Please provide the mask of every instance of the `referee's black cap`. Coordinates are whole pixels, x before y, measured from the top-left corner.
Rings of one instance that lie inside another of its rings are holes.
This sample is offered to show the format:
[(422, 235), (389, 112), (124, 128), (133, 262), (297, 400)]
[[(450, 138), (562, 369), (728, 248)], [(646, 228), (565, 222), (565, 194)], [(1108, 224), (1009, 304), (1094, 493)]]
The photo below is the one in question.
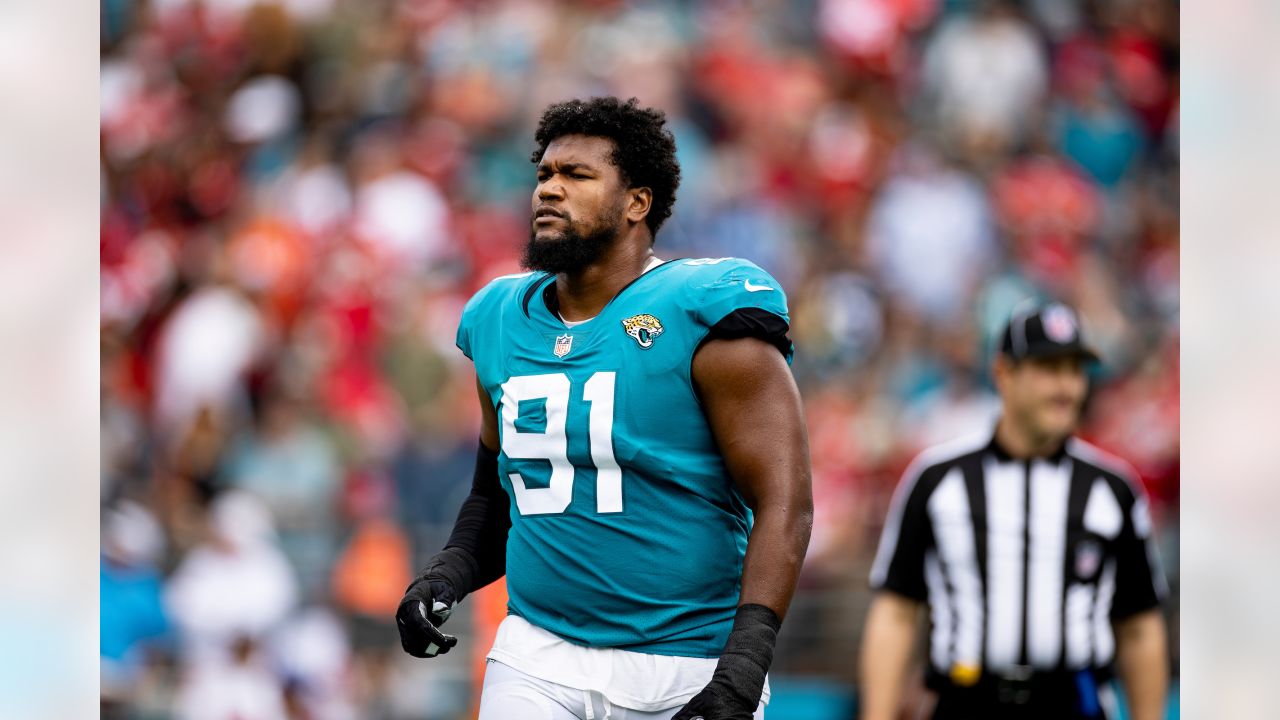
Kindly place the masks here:
[(1061, 303), (1054, 302), (1041, 306), (1016, 309), (1004, 330), (1001, 341), (1001, 352), (1012, 359), (1064, 357), (1073, 356), (1089, 362), (1099, 362), (1098, 354), (1084, 343), (1078, 318), (1074, 310)]

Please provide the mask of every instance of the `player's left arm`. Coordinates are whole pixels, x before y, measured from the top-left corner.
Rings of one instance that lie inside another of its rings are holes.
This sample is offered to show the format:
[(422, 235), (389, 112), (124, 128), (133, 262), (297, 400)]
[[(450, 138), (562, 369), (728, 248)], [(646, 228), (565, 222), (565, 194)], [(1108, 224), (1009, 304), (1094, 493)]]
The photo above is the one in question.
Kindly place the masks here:
[(729, 340), (719, 339), (706, 342), (693, 359), (693, 379), (727, 470), (755, 516), (744, 563), (740, 604), (760, 604), (770, 609), (780, 618), (784, 617), (793, 594), (810, 537), (813, 511), (808, 441), (800, 394), (786, 360), (773, 344), (751, 337)]
[(807, 433), (799, 391), (786, 361), (775, 345), (753, 337), (708, 340), (693, 358), (692, 373), (695, 386), (728, 471), (755, 516), (744, 563), (741, 594), (733, 628), (711, 683), (672, 719), (704, 717), (708, 720), (750, 718), (758, 705), (778, 630), (793, 595), (810, 537), (813, 509)]

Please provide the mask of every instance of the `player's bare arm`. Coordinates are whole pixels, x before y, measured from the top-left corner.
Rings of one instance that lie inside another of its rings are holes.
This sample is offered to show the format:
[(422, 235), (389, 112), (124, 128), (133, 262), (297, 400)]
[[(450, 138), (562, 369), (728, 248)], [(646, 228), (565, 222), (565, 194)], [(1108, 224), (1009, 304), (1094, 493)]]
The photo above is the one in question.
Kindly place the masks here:
[(813, 511), (807, 435), (799, 393), (786, 361), (775, 346), (753, 337), (728, 340), (711, 340), (694, 357), (692, 375), (709, 424), (732, 479), (753, 512), (754, 521), (745, 556), (739, 611), (713, 680), (678, 713), (673, 720), (744, 720), (752, 717), (772, 658), (774, 640), (793, 595), (810, 537)]
[(496, 454), (499, 450), (500, 442), (496, 410), (490, 398), (478, 380), (476, 386), (482, 416), (480, 441), (483, 446)]
[(694, 357), (692, 377), (728, 471), (755, 516), (744, 564), (741, 604), (760, 603), (783, 618), (793, 594), (810, 537), (813, 509), (807, 432), (800, 395), (786, 361), (775, 346), (755, 338), (708, 341)]

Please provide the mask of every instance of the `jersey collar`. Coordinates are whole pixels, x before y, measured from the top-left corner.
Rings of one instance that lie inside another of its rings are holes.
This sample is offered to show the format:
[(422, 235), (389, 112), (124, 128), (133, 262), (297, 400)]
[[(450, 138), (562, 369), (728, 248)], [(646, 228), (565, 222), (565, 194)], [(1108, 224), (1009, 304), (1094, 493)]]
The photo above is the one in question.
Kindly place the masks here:
[(1039, 456), (1031, 458), (1015, 458), (1000, 444), (994, 430), (993, 430), (991, 439), (986, 448), (1001, 462), (1011, 462), (1027, 460), (1043, 460), (1057, 464), (1061, 462), (1066, 456), (1066, 445), (1070, 436), (1060, 444), (1056, 450), (1045, 456)]
[[(556, 292), (555, 275), (549, 273), (533, 283), (523, 297), (523, 307), (526, 317), (530, 317), (530, 302), (540, 289), (544, 307), (558, 323), (564, 324), (559, 313), (558, 296)], [(679, 258), (671, 260), (663, 261), (650, 266), (638, 276), (625, 285), (609, 300), (596, 317), (604, 314), (620, 296), (643, 278), (654, 275), (686, 258)]]

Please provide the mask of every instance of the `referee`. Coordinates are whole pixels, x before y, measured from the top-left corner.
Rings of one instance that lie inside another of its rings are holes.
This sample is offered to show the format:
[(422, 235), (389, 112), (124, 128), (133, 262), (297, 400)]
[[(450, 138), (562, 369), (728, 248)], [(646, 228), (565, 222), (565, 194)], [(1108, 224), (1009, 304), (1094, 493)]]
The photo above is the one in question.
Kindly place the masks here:
[(939, 696), (933, 717), (938, 720), (1024, 718), (1040, 720), (1118, 717), (1108, 681), (1114, 674), (1123, 684), (1133, 720), (1162, 719), (1167, 685), (1166, 635), (1160, 604), (1166, 589), (1150, 544), (1151, 526), (1146, 500), (1128, 465), (1073, 437), (1087, 387), (1085, 365), (1098, 359), (1082, 342), (1074, 312), (1057, 303), (1015, 314), (1005, 331), (993, 369), (1003, 411), (993, 433), (928, 449), (910, 465), (894, 495), (870, 578), (877, 592), (868, 614), (861, 656), (864, 720), (889, 720), (897, 717), (921, 607), (928, 606), (930, 629), (926, 683)]

